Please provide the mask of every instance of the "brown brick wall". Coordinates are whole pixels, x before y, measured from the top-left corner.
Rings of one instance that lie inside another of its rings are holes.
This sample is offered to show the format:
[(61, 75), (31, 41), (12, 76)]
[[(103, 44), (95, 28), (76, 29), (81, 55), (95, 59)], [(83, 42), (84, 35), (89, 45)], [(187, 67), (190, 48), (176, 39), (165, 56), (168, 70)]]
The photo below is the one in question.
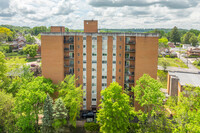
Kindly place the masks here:
[(84, 32), (92, 33), (95, 32), (97, 33), (98, 31), (98, 21), (94, 20), (85, 20), (84, 23)]
[[(125, 43), (124, 45), (125, 41), (125, 37), (123, 36), (117, 36), (116, 52), (116, 82), (118, 82), (120, 86), (121, 85), (124, 89), (124, 72), (125, 70), (124, 65), (125, 59), (124, 61), (125, 57), (125, 52), (124, 54), (125, 50)], [(120, 63), (121, 61), (121, 65)], [(119, 78), (120, 76), (120, 80)]]
[(45, 78), (49, 78), (54, 81), (52, 82), (54, 83), (58, 83), (64, 79), (64, 51), (63, 36), (46, 36), (42, 35), (41, 38), (41, 46), (42, 54), (41, 52), (42, 60), (42, 74)]
[[(136, 49), (135, 58), (136, 56), (135, 63), (135, 84), (137, 80), (146, 73), (147, 74), (149, 74), (152, 78), (157, 79), (157, 71), (158, 53), (158, 38), (156, 37), (136, 37)], [(135, 101), (135, 106), (136, 110), (140, 109), (140, 107)]]
[(97, 108), (100, 103), (101, 96), (102, 82), (102, 36), (97, 36)]
[(113, 60), (113, 37), (112, 36), (108, 36), (107, 43), (107, 88), (110, 84), (111, 82), (112, 84), (112, 70), (113, 66), (112, 68)]
[(86, 86), (87, 90), (86, 99), (87, 104), (86, 107), (87, 105), (87, 110), (91, 110), (91, 103), (92, 97), (91, 99), (92, 91), (92, 38), (91, 36), (87, 36), (86, 40), (87, 42), (86, 50), (87, 54), (86, 53), (86, 58), (87, 64), (86, 62), (87, 66), (86, 64), (87, 68), (85, 69), (87, 69), (86, 72), (87, 76), (86, 76), (87, 78), (86, 83), (87, 81)]
[(65, 27), (61, 26), (51, 26), (51, 32), (65, 32)]

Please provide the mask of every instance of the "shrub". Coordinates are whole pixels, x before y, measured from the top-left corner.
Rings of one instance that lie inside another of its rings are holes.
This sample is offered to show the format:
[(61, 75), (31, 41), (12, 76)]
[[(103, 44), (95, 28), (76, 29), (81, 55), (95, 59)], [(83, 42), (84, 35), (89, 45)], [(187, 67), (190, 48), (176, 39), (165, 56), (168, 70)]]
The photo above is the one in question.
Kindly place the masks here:
[(196, 55), (190, 55), (189, 58), (198, 58), (200, 56)]
[(85, 130), (90, 131), (99, 131), (100, 127), (98, 123), (94, 123), (92, 122), (90, 123), (85, 123), (84, 126)]
[(169, 58), (170, 58), (170, 55), (167, 55), (164, 57)]

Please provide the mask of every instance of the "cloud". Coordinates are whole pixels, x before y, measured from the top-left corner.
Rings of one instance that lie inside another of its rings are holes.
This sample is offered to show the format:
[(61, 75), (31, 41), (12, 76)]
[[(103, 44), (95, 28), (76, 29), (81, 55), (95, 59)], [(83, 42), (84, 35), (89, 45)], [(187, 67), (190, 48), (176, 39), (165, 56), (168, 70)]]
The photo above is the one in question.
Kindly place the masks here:
[(74, 11), (73, 8), (73, 6), (69, 0), (63, 0), (59, 2), (55, 8), (53, 8), (53, 11), (55, 15), (67, 15), (72, 12)]
[(194, 7), (199, 3), (199, 0), (87, 0), (87, 1), (91, 6), (98, 7), (119, 7), (126, 6), (141, 7), (145, 7), (158, 4), (158, 5), (163, 6), (170, 7), (168, 8), (175, 9), (183, 9), (187, 8)]
[(0, 9), (4, 9), (9, 7), (9, 4), (10, 0), (1, 0), (0, 4), (1, 2), (0, 7)]

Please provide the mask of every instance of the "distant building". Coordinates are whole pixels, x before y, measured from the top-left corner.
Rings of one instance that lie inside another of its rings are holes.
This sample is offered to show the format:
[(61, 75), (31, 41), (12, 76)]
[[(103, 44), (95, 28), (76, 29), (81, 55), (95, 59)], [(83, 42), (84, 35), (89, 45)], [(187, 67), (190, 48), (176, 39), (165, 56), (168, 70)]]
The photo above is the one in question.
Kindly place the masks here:
[(22, 49), (26, 44), (26, 39), (22, 36), (20, 36), (12, 42), (13, 43), (9, 45), (12, 47), (13, 51), (17, 51)]
[(168, 46), (171, 48), (175, 48), (176, 47), (173, 42), (168, 42)]
[(188, 56), (194, 55), (195, 56), (200, 56), (200, 48), (188, 48), (187, 53)]
[(182, 48), (184, 49), (188, 49), (188, 48), (192, 47), (191, 44), (182, 44)]
[[(135, 85), (137, 80), (145, 73), (156, 79), (157, 78), (158, 46), (158, 34), (152, 33), (98, 33), (98, 21), (94, 20), (84, 20), (84, 32), (65, 32), (65, 27), (59, 26), (51, 26), (51, 32), (45, 33), (41, 33), (41, 40), (42, 70), (42, 74), (44, 77), (52, 79), (54, 83), (58, 83), (63, 80), (65, 76), (71, 74), (75, 74), (75, 78), (77, 79), (76, 84), (77, 86), (82, 85), (83, 91), (86, 95), (83, 96), (83, 110), (92, 110), (97, 108), (100, 103), (101, 96), (100, 92), (110, 85), (111, 82), (115, 81), (119, 83), (123, 88), (127, 88), (131, 90), (130, 88)], [(136, 109), (139, 109), (139, 105), (136, 102), (134, 105)]]
[(194, 87), (200, 87), (200, 75), (199, 73), (195, 73), (179, 72), (168, 72), (167, 87), (167, 91), (169, 96), (179, 96), (180, 94), (180, 92), (184, 91), (184, 87), (188, 86), (189, 85), (190, 85)]

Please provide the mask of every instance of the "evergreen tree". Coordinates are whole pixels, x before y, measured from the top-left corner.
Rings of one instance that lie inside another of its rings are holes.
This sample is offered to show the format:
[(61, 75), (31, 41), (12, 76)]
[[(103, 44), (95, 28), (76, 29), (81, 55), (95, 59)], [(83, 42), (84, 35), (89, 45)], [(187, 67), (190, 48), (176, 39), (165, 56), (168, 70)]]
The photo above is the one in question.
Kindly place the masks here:
[(47, 95), (47, 96), (44, 103), (43, 112), (44, 115), (42, 121), (43, 121), (42, 130), (43, 133), (53, 133), (53, 129), (52, 125), (53, 121), (53, 101), (49, 95)]
[(63, 126), (67, 124), (67, 119), (66, 121), (67, 115), (67, 111), (65, 107), (64, 103), (60, 97), (59, 99), (57, 99), (53, 108), (54, 112), (53, 114), (54, 120), (53, 127), (54, 125), (54, 127), (57, 131), (57, 132), (61, 130)]
[(170, 36), (171, 41), (175, 43), (176, 46), (176, 42), (180, 42), (180, 35), (178, 31), (178, 28), (175, 26), (172, 30)]

